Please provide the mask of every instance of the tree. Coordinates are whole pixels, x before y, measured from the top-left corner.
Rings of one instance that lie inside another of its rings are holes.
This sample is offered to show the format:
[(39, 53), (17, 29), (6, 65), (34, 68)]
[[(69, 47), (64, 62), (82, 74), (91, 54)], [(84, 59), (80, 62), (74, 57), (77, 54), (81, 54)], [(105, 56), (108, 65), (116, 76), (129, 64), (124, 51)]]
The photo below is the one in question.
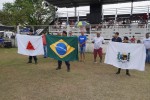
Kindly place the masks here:
[(45, 0), (17, 0), (13, 3), (6, 3), (3, 5), (3, 9), (0, 12), (0, 23), (7, 25), (19, 25), (17, 24), (26, 25), (48, 25), (53, 19), (54, 21), (55, 15), (55, 8), (54, 6), (49, 4), (46, 7), (44, 1)]

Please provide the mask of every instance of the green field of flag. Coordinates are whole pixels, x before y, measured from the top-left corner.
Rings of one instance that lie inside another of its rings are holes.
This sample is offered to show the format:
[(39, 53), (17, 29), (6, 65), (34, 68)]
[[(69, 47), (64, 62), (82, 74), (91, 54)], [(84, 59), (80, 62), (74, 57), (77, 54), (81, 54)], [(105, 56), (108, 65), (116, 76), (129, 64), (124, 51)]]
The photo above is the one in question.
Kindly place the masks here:
[(73, 61), (78, 60), (78, 38), (76, 37), (69, 37), (59, 36), (47, 35), (46, 38), (47, 44), (48, 56), (51, 58), (53, 58), (57, 60), (66, 61)]

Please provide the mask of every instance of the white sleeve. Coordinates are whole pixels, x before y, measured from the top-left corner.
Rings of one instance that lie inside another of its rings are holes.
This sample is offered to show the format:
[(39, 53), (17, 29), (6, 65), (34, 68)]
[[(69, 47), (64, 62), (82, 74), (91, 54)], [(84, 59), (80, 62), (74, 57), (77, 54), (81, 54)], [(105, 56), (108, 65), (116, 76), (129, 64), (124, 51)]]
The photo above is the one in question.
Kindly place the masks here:
[(141, 39), (141, 41), (140, 39), (141, 43), (145, 43), (144, 42), (145, 39)]
[(92, 41), (95, 42), (95, 38), (96, 40), (95, 36)]
[(105, 41), (103, 37), (102, 39), (102, 43), (105, 43)]

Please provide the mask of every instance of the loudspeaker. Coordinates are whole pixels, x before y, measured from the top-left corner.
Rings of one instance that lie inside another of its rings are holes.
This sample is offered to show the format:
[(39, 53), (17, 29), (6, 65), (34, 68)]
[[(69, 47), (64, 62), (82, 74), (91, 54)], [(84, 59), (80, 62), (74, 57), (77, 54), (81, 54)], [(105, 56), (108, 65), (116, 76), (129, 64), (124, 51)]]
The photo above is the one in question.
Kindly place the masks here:
[(101, 21), (101, 14), (99, 13), (91, 13), (93, 14), (88, 14), (87, 16), (88, 20), (90, 23), (91, 24), (99, 24)]

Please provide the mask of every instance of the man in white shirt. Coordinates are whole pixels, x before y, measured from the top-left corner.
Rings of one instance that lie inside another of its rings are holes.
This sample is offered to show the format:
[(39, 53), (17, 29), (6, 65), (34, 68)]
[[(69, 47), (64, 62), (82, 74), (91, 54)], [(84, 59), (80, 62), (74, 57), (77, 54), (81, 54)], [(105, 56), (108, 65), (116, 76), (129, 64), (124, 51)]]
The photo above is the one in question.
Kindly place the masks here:
[(95, 37), (92, 43), (94, 43), (94, 63), (98, 63), (96, 62), (97, 54), (98, 54), (100, 58), (100, 62), (102, 62), (102, 45), (104, 42), (104, 38), (100, 36), (100, 33), (97, 33), (97, 37)]
[(146, 48), (146, 63), (150, 63), (150, 39), (149, 35), (150, 33), (146, 33), (146, 38), (143, 39), (143, 42)]

